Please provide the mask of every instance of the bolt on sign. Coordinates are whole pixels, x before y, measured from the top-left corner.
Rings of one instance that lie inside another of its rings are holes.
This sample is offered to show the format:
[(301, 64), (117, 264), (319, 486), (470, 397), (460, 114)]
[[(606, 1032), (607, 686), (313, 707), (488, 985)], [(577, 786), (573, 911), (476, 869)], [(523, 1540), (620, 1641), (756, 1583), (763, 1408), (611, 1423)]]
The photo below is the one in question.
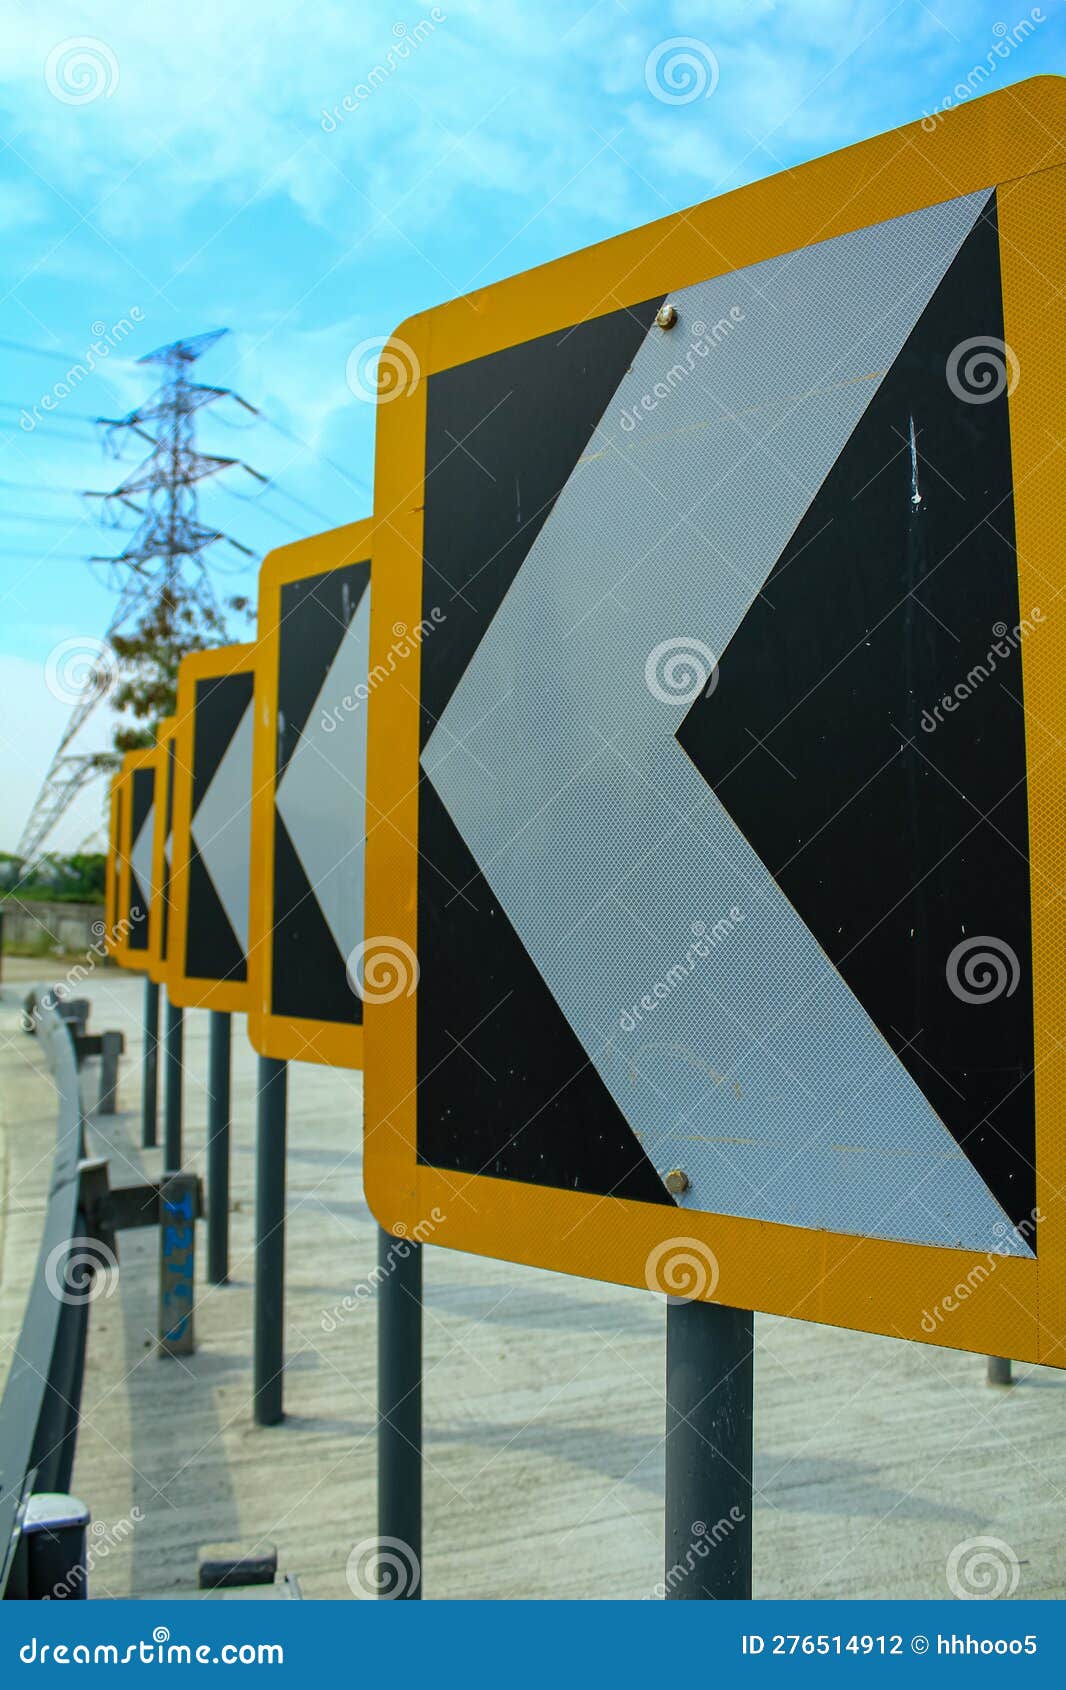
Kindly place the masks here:
[(189, 654), (179, 666), (173, 774), (173, 832), (165, 983), (171, 1001), (177, 1005), (240, 1013), (247, 1009), (251, 827), (251, 794), (255, 645), (242, 643)]
[(262, 1055), (361, 1069), (363, 1060), (362, 1001), (356, 988), (363, 930), (366, 728), (372, 678), (368, 677), (371, 523), (364, 520), (270, 552), (260, 570), (252, 815), (252, 977), (249, 1035), (254, 1048)]
[(379, 406), (371, 668), (382, 662), (394, 626), (440, 604), (445, 620), (373, 698), (368, 759), (367, 931), (395, 976), (366, 997), (366, 1190), (381, 1223), (410, 1230), (436, 1206), (434, 1242), (603, 1279), (945, 1345), (1066, 1365), (1066, 1046), (1060, 1042), (1066, 902), (1060, 895), (1066, 780), (1062, 346), (1066, 333), (1066, 100), (1060, 79), (1038, 79), (787, 172), (411, 319), (385, 353), (405, 374)]
[(147, 967), (149, 977), (155, 984), (165, 984), (167, 948), (170, 918), (170, 880), (172, 856), (173, 810), (173, 771), (176, 752), (176, 717), (167, 717), (159, 725), (156, 742), (157, 751), (154, 826), (152, 850), (152, 882), (154, 893), (149, 912)]
[(125, 753), (118, 778), (119, 796), (117, 887), (118, 907), (111, 952), (119, 966), (142, 971), (148, 968), (150, 915), (154, 892), (153, 873), (153, 847), (156, 811), (157, 746)]

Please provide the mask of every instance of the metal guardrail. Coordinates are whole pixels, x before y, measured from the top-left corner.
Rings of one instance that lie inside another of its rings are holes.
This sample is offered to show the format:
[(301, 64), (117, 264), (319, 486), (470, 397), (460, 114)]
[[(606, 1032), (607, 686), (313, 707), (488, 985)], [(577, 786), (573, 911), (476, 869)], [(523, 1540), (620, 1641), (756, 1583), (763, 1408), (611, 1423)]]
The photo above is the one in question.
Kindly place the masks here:
[(74, 1043), (49, 993), (38, 993), (33, 1022), (59, 1095), (56, 1146), (35, 1273), (16, 1350), (0, 1404), (0, 1596), (22, 1595), (19, 1564), (26, 1508), (33, 1492), (64, 1492), (69, 1489), (77, 1430), (90, 1298), (62, 1292), (72, 1285), (71, 1271), (88, 1226), (82, 1204), (80, 1166), (84, 1150), (84, 1129)]

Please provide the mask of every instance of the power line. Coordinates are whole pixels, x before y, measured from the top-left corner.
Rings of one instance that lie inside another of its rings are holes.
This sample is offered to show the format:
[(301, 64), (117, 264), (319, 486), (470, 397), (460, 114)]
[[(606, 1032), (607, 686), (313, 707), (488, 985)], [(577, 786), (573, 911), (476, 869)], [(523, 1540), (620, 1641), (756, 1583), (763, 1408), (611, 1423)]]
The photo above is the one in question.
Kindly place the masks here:
[[(64, 420), (68, 419), (95, 423), (98, 419), (95, 414), (87, 412), (72, 411), (63, 404), (62, 414), (47, 412), (48, 420)], [(15, 410), (21, 413), (29, 411), (29, 407), (19, 405), (14, 401), (0, 399), (0, 408), (8, 410)], [(12, 426), (6, 423), (1, 426)]]
[[(86, 352), (73, 355), (58, 349), (40, 347), (10, 338), (0, 337), (0, 348), (24, 354), (58, 361), (70, 366), (79, 365), (87, 356)], [(132, 361), (127, 359), (115, 359), (109, 361), (129, 367)]]
[(305, 440), (294, 431), (275, 421), (266, 414), (255, 407), (246, 405), (257, 417), (284, 437), (299, 445), (322, 462), (332, 468), (349, 484), (356, 487), (372, 500), (372, 491), (363, 481)]
[(83, 489), (42, 482), (24, 482), (0, 477), (0, 486), (16, 490), (36, 492), (49, 494), (79, 497), (83, 496)]

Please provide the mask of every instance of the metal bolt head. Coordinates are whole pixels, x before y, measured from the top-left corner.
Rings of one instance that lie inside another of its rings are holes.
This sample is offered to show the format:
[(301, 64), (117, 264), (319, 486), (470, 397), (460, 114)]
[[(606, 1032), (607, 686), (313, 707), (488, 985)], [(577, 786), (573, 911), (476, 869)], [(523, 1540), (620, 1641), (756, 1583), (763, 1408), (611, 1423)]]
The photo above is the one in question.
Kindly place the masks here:
[(678, 319), (678, 314), (674, 304), (666, 303), (661, 306), (657, 312), (655, 322), (663, 330), (667, 330), (673, 327)]
[(686, 1192), (690, 1186), (690, 1181), (686, 1173), (678, 1167), (667, 1171), (664, 1182), (668, 1191), (673, 1195), (680, 1195)]

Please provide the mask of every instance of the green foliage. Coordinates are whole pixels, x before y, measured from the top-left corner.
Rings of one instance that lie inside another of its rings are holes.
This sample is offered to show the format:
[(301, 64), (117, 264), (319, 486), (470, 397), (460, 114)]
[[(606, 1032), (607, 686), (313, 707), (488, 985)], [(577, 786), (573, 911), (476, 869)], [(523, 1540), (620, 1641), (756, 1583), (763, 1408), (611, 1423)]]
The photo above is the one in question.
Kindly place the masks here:
[(175, 712), (178, 669), (183, 658), (190, 652), (222, 644), (232, 637), (227, 624), (227, 612), (247, 622), (252, 614), (248, 598), (234, 595), (217, 605), (207, 597), (201, 585), (191, 586), (180, 579), (170, 583), (144, 611), (129, 632), (113, 634), (110, 641), (119, 677), (111, 696), (112, 709), (133, 719), (130, 725), (117, 728), (113, 744), (119, 753), (154, 745), (160, 721)]
[(0, 853), (0, 897), (15, 896), (24, 901), (103, 902), (106, 876), (106, 856), (102, 853), (47, 854), (25, 873), (23, 859), (9, 853)]

